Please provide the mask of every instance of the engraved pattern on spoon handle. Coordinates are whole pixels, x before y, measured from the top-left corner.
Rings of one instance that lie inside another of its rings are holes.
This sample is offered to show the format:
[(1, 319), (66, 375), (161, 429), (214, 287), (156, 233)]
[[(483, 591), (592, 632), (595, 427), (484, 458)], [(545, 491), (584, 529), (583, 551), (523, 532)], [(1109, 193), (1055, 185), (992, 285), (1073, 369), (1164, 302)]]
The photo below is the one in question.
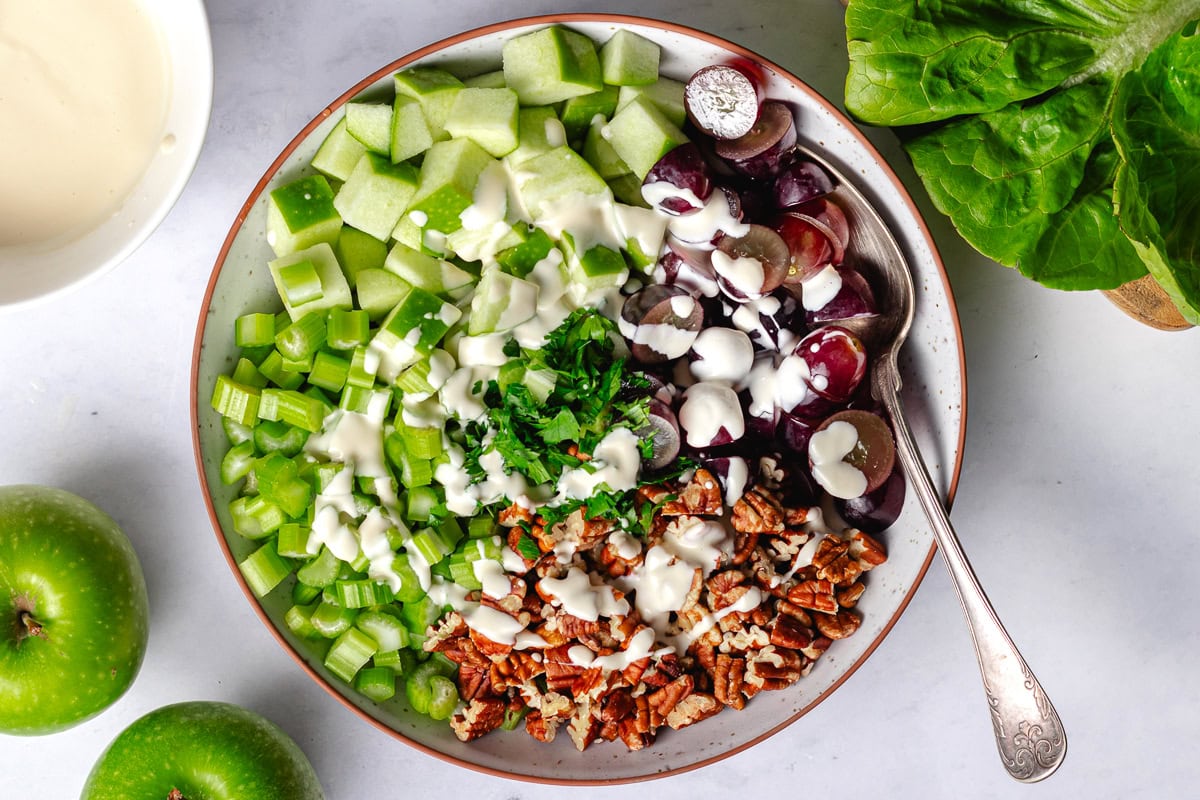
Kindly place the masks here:
[(915, 490), (930, 522), (967, 620), (982, 677), (998, 749), (1004, 767), (1013, 778), (1025, 782), (1035, 782), (1046, 778), (1058, 768), (1066, 754), (1066, 735), (1059, 716), (1041, 686), (1009, 637), (975, 575), (956, 535), (907, 424), (898, 392), (898, 373), (883, 368), (876, 372), (877, 395), (891, 416), (896, 437), (897, 456), (911, 487)]

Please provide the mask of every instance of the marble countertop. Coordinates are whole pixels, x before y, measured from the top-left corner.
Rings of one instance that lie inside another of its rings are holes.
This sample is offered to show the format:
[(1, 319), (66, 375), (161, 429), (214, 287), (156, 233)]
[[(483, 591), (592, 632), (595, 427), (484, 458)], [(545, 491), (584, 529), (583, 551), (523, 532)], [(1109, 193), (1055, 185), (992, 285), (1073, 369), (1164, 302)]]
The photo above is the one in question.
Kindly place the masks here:
[[(149, 651), (135, 687), (103, 715), (64, 733), (40, 738), (0, 737), (0, 797), (10, 800), (55, 800), (77, 796), (94, 759), (123, 727), (155, 707), (187, 699), (221, 699), (249, 706), (279, 723), (307, 752), (332, 800), (454, 794), (479, 798), (615, 797), (647, 792), (665, 800), (715, 796), (770, 797), (786, 793), (895, 798), (1166, 798), (1194, 796), (1200, 764), (1190, 751), (1200, 737), (1199, 628), (1188, 616), (1200, 603), (1200, 527), (1196, 520), (1200, 465), (1200, 332), (1158, 333), (1128, 320), (1098, 293), (1070, 294), (1046, 290), (973, 254), (928, 200), (886, 131), (871, 131), (928, 217), (957, 298), (967, 365), (968, 424), (964, 463), (952, 516), (983, 585), (1063, 718), (1071, 742), (1065, 765), (1046, 782), (1026, 787), (1009, 779), (1000, 766), (969, 638), (942, 563), (936, 560), (908, 609), (873, 656), (833, 695), (797, 723), (752, 749), (710, 767), (636, 786), (574, 789), (526, 784), (461, 770), (401, 744), (360, 720), (307, 678), (256, 619), (216, 545), (196, 479), (188, 415), (190, 355), (201, 297), (225, 232), (262, 172), (298, 129), (347, 87), (402, 54), (460, 31), (507, 18), (597, 8), (583, 0), (421, 3), (208, 0), (215, 60), (215, 98), (208, 140), (186, 192), (154, 236), (113, 273), (52, 301), (0, 314), (0, 419), (4, 420), (0, 483), (45, 483), (76, 491), (105, 508), (129, 534), (144, 564), (153, 608)], [(840, 105), (847, 58), (839, 6), (831, 0), (617, 1), (604, 8), (684, 23), (738, 42), (787, 68)]]

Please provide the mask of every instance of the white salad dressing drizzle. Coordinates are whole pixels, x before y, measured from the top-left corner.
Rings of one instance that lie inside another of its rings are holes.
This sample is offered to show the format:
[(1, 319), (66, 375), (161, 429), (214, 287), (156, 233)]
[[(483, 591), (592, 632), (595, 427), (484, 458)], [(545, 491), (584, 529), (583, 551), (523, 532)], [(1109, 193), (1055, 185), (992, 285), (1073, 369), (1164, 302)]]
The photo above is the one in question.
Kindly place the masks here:
[(801, 295), (803, 307), (809, 311), (819, 311), (835, 298), (842, 288), (843, 282), (840, 272), (832, 265), (827, 265), (818, 272), (801, 282), (802, 291)]
[(856, 446), (859, 440), (858, 432), (853, 424), (839, 419), (823, 430), (817, 432), (810, 438), (808, 451), (814, 479), (831, 495), (838, 498), (849, 499), (861, 496), (866, 490), (868, 484), (865, 473), (843, 460)]
[(544, 578), (539, 582), (538, 587), (544, 595), (549, 596), (551, 604), (559, 607), (568, 614), (584, 620), (595, 621), (602, 616), (608, 617), (627, 614), (630, 609), (629, 603), (623, 598), (616, 597), (612, 586), (605, 584), (593, 585), (588, 574), (577, 567), (570, 567), (563, 578)]
[(558, 479), (557, 486), (560, 501), (567, 499), (588, 499), (603, 487), (612, 492), (628, 491), (636, 487), (641, 463), (641, 454), (638, 437), (629, 428), (614, 428), (596, 445), (589, 461), (579, 467), (564, 470)]
[(691, 373), (698, 380), (708, 382), (719, 382), (737, 386), (745, 380), (754, 364), (754, 347), (748, 336), (740, 330), (713, 325), (701, 331), (693, 343), (691, 349), (697, 357), (690, 362)]
[(755, 258), (744, 256), (732, 257), (720, 250), (713, 250), (711, 260), (715, 271), (739, 294), (747, 298), (756, 298), (761, 296), (765, 277), (765, 270), (762, 262)]
[(703, 447), (710, 445), (717, 439), (722, 427), (734, 442), (745, 434), (745, 422), (737, 396), (730, 387), (722, 383), (714, 383), (701, 381), (687, 388), (678, 415), (679, 424), (686, 432), (686, 441), (690, 446)]
[(670, 233), (680, 240), (698, 246), (711, 248), (713, 240), (721, 233), (734, 237), (746, 236), (750, 229), (749, 224), (740, 222), (731, 211), (728, 200), (722, 190), (716, 190), (699, 210), (672, 217), (668, 221), (667, 228)]

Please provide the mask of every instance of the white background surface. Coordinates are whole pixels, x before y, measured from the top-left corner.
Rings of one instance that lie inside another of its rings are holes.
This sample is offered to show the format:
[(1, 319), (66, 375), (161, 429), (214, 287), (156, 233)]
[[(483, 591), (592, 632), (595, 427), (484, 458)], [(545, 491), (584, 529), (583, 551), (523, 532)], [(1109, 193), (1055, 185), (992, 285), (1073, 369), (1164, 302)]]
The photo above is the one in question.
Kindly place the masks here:
[[(221, 699), (249, 706), (283, 726), (310, 756), (331, 800), (457, 795), (485, 798), (778, 796), (782, 793), (895, 798), (1181, 798), (1194, 796), (1200, 778), (1197, 661), (1200, 657), (1197, 498), (1200, 485), (1200, 332), (1161, 334), (1130, 321), (1098, 295), (1047, 291), (973, 255), (930, 205), (885, 132), (873, 132), (929, 218), (957, 299), (968, 365), (968, 436), (953, 519), (991, 599), (1063, 717), (1070, 741), (1066, 764), (1046, 782), (1026, 787), (1010, 780), (999, 765), (969, 641), (945, 572), (938, 561), (883, 646), (831, 698), (790, 728), (743, 754), (700, 770), (642, 785), (577, 790), (523, 784), (454, 768), (389, 738), (353, 715), (308, 679), (254, 616), (222, 557), (199, 495), (188, 425), (189, 363), (200, 300), (225, 232), (259, 176), (294, 133), (346, 88), (400, 55), (454, 33), (501, 19), (555, 11), (600, 10), (584, 2), (324, 2), (208, 0), (215, 56), (215, 101), (208, 142), (186, 193), (157, 233), (122, 266), (98, 281), (52, 301), (0, 315), (0, 483), (44, 483), (74, 490), (106, 509), (128, 533), (145, 567), (152, 607), (151, 642), (141, 674), (128, 694), (101, 716), (65, 733), (32, 739), (0, 737), (0, 799), (54, 800), (76, 797), (95, 758), (126, 724), (160, 705), (190, 699)], [(602, 10), (639, 13), (698, 27), (742, 44), (795, 73), (840, 105), (846, 61), (839, 7), (831, 0), (665, 0), (615, 3)]]

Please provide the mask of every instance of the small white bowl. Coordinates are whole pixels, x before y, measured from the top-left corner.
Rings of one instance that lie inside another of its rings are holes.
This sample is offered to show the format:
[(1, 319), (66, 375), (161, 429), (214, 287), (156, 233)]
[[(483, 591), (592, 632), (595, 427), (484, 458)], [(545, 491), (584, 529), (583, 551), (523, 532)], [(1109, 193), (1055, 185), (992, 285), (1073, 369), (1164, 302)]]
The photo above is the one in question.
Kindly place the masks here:
[[(864, 624), (853, 637), (834, 643), (809, 675), (783, 691), (761, 692), (740, 711), (729, 711), (681, 731), (665, 731), (650, 747), (631, 753), (620, 743), (598, 744), (578, 753), (564, 732), (550, 744), (539, 743), (521, 731), (495, 733), (468, 744), (458, 741), (448, 725), (414, 713), (401, 697), (375, 704), (336, 678), (323, 666), (323, 650), (293, 635), (283, 621), (292, 596), (282, 588), (259, 600), (248, 587), (236, 564), (259, 545), (234, 533), (228, 507), (237, 490), (220, 482), (220, 462), (229, 442), (210, 400), (216, 375), (231, 371), (238, 357), (233, 335), (234, 320), (244, 313), (278, 308), (278, 295), (265, 264), (274, 257), (266, 241), (266, 198), (270, 190), (304, 174), (317, 147), (341, 117), (347, 100), (391, 89), (393, 72), (415, 64), (441, 66), (467, 76), (499, 67), (502, 45), (512, 38), (552, 24), (563, 24), (603, 42), (622, 27), (657, 42), (662, 48), (662, 73), (681, 80), (707, 64), (746, 59), (763, 66), (768, 96), (785, 101), (795, 109), (801, 141), (819, 150), (842, 174), (850, 177), (886, 220), (911, 264), (918, 293), (916, 321), (901, 359), (908, 417), (932, 473), (951, 498), (958, 480), (965, 429), (965, 368), (958, 319), (945, 271), (930, 234), (907, 191), (879, 153), (835, 107), (798, 78), (748, 50), (710, 34), (672, 23), (621, 15), (578, 13), (518, 19), (463, 33), (409, 54), (356, 83), (314, 118), (275, 159), (238, 213), (219, 255), (201, 306), (193, 354), (191, 404), (195, 452), (202, 492), (221, 547), (233, 573), (260, 618), (309, 675), (349, 709), (388, 734), (440, 759), (490, 774), (536, 782), (571, 785), (603, 785), (645, 780), (697, 768), (734, 754), (787, 727), (835, 691), (880, 644), (910, 600), (934, 555), (934, 538), (911, 490), (899, 521), (883, 534), (889, 561), (870, 572), (869, 588), (858, 605)], [(858, 690), (887, 691), (882, 685)]]
[(81, 236), (59, 244), (0, 246), (0, 311), (54, 296), (94, 279), (115, 267), (133, 252), (156, 229), (182, 193), (196, 163), (206, 134), (212, 102), (213, 66), (209, 27), (203, 0), (142, 0), (142, 5), (160, 34), (169, 63), (168, 90), (169, 103), (165, 118), (162, 141), (145, 172), (113, 216)]

